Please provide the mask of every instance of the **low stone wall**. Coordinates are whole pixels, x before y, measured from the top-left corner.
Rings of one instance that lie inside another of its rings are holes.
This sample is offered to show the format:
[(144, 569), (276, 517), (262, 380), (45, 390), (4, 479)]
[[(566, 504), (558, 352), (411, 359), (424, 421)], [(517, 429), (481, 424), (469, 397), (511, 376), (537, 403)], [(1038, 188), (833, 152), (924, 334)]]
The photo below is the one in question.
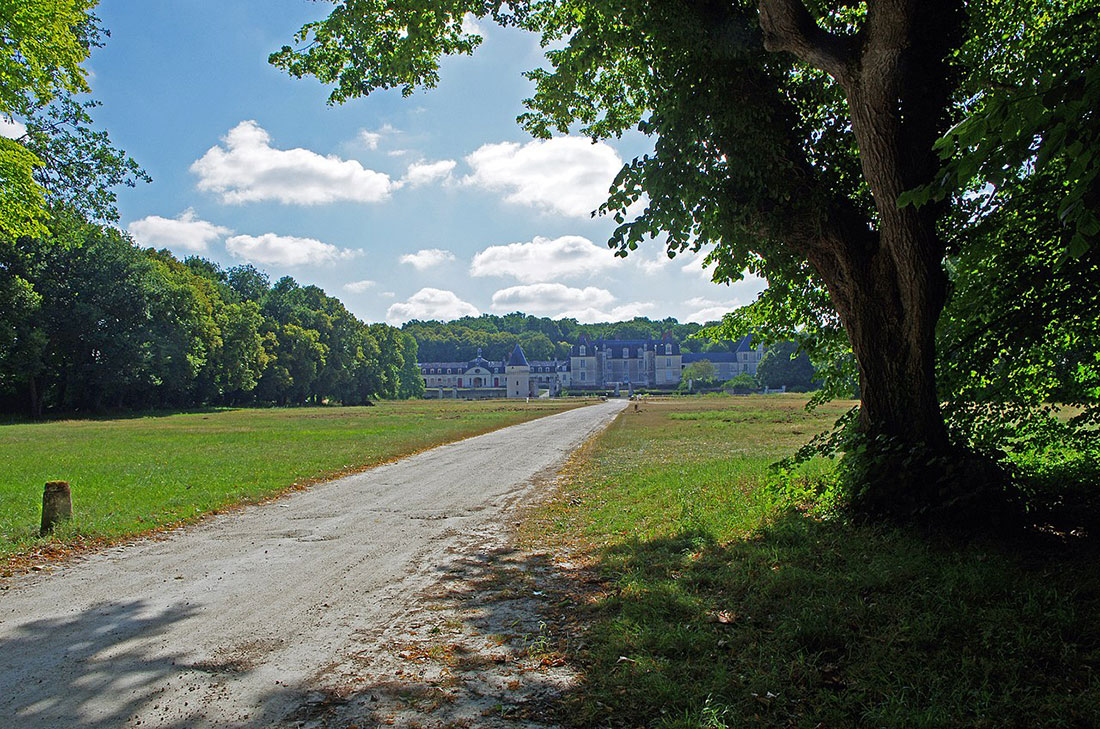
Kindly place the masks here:
[(506, 387), (498, 388), (425, 388), (424, 399), (464, 399), (468, 400), (499, 399), (507, 398)]

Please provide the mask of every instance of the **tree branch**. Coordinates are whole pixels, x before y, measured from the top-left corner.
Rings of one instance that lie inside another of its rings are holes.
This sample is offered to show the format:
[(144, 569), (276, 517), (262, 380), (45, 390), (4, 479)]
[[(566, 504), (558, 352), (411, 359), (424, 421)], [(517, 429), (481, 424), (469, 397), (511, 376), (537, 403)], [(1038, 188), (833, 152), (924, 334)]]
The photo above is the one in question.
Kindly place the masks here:
[(758, 9), (761, 28), (763, 32), (765, 49), (772, 52), (788, 51), (804, 62), (831, 75), (842, 83), (849, 78), (851, 61), (855, 58), (853, 40), (827, 32), (818, 25), (801, 0), (759, 0)]

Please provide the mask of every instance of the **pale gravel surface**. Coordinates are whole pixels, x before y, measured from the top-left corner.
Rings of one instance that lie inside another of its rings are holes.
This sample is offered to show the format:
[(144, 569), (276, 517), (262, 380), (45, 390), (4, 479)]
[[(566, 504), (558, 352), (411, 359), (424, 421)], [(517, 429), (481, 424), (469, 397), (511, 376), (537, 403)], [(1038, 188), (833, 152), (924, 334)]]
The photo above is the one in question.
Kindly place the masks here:
[(357, 475), (319, 485), (269, 504), (218, 517), (158, 541), (138, 542), (77, 561), (50, 574), (39, 573), (15, 579), (0, 594), (0, 726), (11, 729), (113, 727), (292, 727), (325, 725), (308, 706), (333, 699), (332, 677), (384, 648), (377, 639), (400, 634), (414, 604), (443, 581), (449, 569), (514, 519), (515, 507), (531, 497), (537, 481), (554, 472), (575, 448), (608, 424), (624, 408), (624, 401), (610, 401), (561, 413), (444, 446)]

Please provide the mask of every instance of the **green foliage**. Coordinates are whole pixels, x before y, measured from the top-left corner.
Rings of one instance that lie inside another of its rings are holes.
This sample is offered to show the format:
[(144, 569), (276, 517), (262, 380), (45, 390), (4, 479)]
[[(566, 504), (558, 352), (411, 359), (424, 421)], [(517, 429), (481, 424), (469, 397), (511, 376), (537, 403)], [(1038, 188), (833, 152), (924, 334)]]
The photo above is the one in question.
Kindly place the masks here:
[(801, 351), (795, 342), (778, 342), (767, 350), (758, 364), (756, 378), (763, 386), (771, 388), (785, 387), (793, 391), (806, 391), (814, 389), (815, 379), (814, 367), (806, 353)]
[(970, 40), (959, 53), (968, 73), (961, 91), (965, 99), (966, 116), (936, 144), (945, 163), (936, 180), (900, 198), (898, 204), (919, 204), (991, 185), (998, 190), (1055, 166), (1061, 187), (1053, 193), (1053, 209), (1064, 234), (1059, 260), (1080, 256), (1095, 245), (1100, 227), (1100, 123), (1095, 110), (1100, 107), (1100, 68), (1095, 61), (1100, 49), (1100, 10), (1090, 0), (1032, 0), (1012, 3), (987, 0), (973, 3)]
[[(679, 341), (686, 340), (701, 329), (700, 325), (692, 323), (681, 324), (674, 317), (658, 321), (639, 316), (629, 321), (592, 324), (580, 324), (574, 319), (553, 319), (514, 313), (502, 316), (486, 314), (477, 317), (465, 317), (449, 322), (412, 320), (403, 326), (402, 330), (412, 335), (418, 343), (420, 362), (461, 362), (473, 359), (479, 349), (488, 360), (504, 360), (518, 342), (529, 360), (567, 359), (570, 347), (583, 335), (591, 339), (660, 339), (666, 332)], [(697, 346), (728, 350), (728, 343), (713, 343), (689, 340), (682, 345), (685, 351)]]
[(151, 179), (134, 161), (112, 145), (106, 132), (93, 130), (89, 110), (98, 105), (92, 100), (77, 101), (76, 95), (89, 91), (83, 62), (105, 34), (92, 11), (97, 0), (0, 0), (0, 117), (20, 121), (27, 130), (18, 140), (0, 139), (0, 233), (11, 237), (45, 235), (48, 203), (76, 206), (93, 219), (116, 221), (114, 185), (130, 185)]
[(743, 372), (722, 384), (725, 389), (738, 390), (754, 390), (759, 389), (760, 385), (758, 378), (746, 372)]
[(717, 369), (711, 361), (706, 359), (702, 359), (687, 365), (683, 368), (681, 375), (681, 387), (688, 381), (694, 381), (696, 386), (705, 385), (713, 382), (717, 375)]
[(414, 339), (387, 325), (366, 325), (316, 286), (301, 287), (288, 277), (269, 287), (265, 276), (247, 265), (224, 271), (214, 263), (193, 257), (182, 263), (166, 251), (140, 250), (119, 231), (89, 223), (69, 208), (53, 208), (49, 235), (39, 238), (23, 237), (0, 246), (0, 405), (0, 411), (40, 413), (44, 410), (95, 412), (103, 410), (263, 402), (293, 404), (332, 402), (363, 404), (374, 398), (412, 397), (421, 394), (422, 382), (416, 368)]

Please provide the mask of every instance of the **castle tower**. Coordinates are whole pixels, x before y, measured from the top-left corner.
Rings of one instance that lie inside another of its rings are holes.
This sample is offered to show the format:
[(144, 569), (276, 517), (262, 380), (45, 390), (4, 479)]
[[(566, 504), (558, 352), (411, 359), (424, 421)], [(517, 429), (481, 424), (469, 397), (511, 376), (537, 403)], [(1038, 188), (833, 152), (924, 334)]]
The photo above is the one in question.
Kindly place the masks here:
[(531, 395), (530, 381), (530, 366), (518, 342), (506, 363), (505, 369), (506, 393), (508, 398), (525, 398)]

